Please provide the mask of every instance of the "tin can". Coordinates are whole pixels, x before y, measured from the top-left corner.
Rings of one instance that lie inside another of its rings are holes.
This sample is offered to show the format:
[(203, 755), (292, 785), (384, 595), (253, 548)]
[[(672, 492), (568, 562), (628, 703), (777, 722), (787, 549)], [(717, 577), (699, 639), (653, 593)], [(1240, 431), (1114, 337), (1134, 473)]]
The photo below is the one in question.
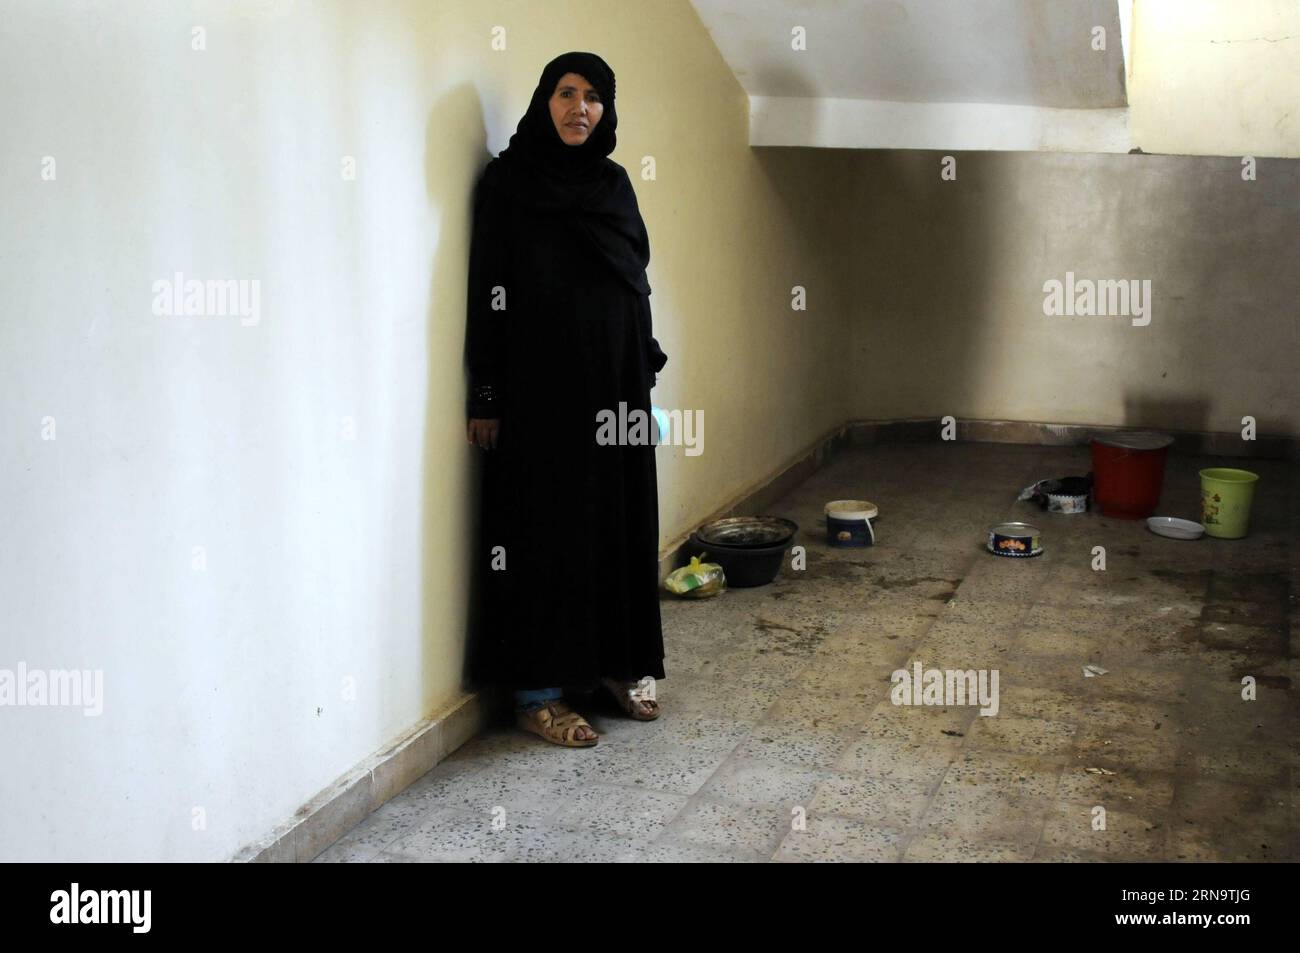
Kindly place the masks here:
[(1043, 551), (1040, 531), (1037, 527), (1021, 522), (1010, 522), (994, 525), (989, 532), (987, 548), (992, 553), (999, 556), (1018, 558), (1025, 558), (1040, 555)]

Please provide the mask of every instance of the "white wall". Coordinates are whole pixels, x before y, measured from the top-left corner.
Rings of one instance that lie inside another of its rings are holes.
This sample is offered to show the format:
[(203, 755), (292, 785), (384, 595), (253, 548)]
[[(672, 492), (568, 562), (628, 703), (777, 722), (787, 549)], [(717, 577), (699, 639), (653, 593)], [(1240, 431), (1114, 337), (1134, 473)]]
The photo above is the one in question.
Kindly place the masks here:
[[(218, 859), (287, 819), (312, 793), (459, 692), (460, 639), (465, 596), (448, 543), (465, 535), (469, 451), (464, 444), (458, 357), (463, 328), (431, 321), (434, 280), (459, 271), (466, 191), (483, 141), (480, 100), (453, 51), (436, 64), (413, 48), (414, 3), (378, 15), (357, 4), (183, 4), (21, 3), (7, 12), (0, 58), (6, 132), (0, 143), (5, 236), (0, 272), (4, 293), (0, 330), (4, 521), (0, 598), (6, 609), (0, 667), (102, 669), (103, 715), (36, 707), (0, 709), (5, 747), (0, 852), (5, 859)], [(192, 277), (259, 280), (261, 318), (155, 316), (152, 283), (180, 272)], [(454, 131), (464, 142), (454, 156), (433, 162), (429, 146)], [(357, 157), (357, 181), (342, 180), (341, 156)], [(194, 25), (206, 27), (206, 51), (190, 48)], [(57, 179), (42, 181), (42, 156), (55, 158)], [(44, 418), (54, 418), (57, 439), (41, 439)], [(206, 570), (194, 570), (194, 547), (206, 551)], [(343, 417), (355, 420), (355, 439), (343, 439)], [(446, 254), (439, 236), (448, 229), (458, 237)], [(206, 813), (206, 830), (193, 830), (194, 812)]]

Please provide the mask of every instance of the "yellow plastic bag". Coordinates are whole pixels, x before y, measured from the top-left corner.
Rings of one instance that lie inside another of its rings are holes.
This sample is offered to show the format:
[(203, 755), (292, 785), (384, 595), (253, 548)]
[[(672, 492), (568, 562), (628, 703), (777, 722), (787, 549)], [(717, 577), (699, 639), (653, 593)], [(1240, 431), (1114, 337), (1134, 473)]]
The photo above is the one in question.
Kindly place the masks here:
[(665, 588), (672, 593), (689, 598), (701, 598), (715, 595), (726, 588), (725, 574), (721, 565), (714, 563), (702, 563), (699, 556), (692, 556), (690, 563), (671, 572), (665, 582)]

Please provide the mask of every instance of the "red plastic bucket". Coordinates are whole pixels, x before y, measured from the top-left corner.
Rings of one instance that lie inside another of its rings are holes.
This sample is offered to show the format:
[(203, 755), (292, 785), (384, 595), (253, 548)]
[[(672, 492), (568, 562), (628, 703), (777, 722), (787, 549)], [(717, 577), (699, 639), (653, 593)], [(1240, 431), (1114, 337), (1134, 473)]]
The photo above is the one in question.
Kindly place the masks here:
[(1139, 432), (1117, 434), (1093, 438), (1090, 445), (1094, 478), (1094, 503), (1104, 516), (1128, 519), (1144, 519), (1154, 514), (1158, 506), (1162, 488), (1168, 448), (1174, 439), (1164, 434)]

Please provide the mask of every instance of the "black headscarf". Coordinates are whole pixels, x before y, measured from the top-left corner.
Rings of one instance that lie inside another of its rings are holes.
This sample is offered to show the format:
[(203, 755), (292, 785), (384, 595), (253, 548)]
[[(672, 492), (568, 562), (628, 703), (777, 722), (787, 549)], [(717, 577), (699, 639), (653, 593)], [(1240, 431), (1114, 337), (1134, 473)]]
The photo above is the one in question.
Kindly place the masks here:
[[(508, 145), (493, 164), (500, 166), (505, 185), (515, 200), (538, 211), (573, 217), (598, 251), (634, 290), (647, 295), (651, 292), (645, 272), (649, 259), (648, 237), (630, 180), (624, 169), (608, 157), (616, 145), (615, 75), (612, 69), (596, 53), (568, 52), (546, 64), (528, 107)], [(602, 115), (585, 142), (577, 146), (564, 143), (550, 115), (549, 102), (561, 77), (570, 72), (583, 76), (597, 90), (603, 105)]]

